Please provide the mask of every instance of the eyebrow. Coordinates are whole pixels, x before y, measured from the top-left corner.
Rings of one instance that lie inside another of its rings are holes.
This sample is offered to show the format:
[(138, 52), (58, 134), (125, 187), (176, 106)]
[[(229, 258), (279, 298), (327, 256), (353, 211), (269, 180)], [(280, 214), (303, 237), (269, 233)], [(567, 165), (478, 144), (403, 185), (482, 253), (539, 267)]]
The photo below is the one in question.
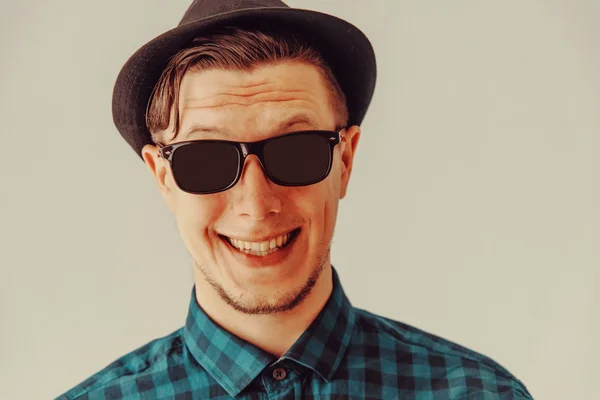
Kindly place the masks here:
[(277, 132), (282, 132), (290, 128), (294, 125), (298, 124), (302, 124), (307, 125), (314, 129), (319, 129), (319, 125), (310, 117), (304, 114), (298, 114), (300, 115), (295, 115), (279, 124), (276, 129)]
[[(300, 124), (308, 125), (311, 129), (319, 129), (318, 125), (310, 116), (303, 114), (299, 114), (293, 116), (277, 125), (274, 131), (283, 133), (288, 129), (295, 125)], [(212, 136), (224, 136), (226, 137), (230, 135), (228, 130), (218, 127), (198, 124), (194, 124), (184, 132), (183, 139), (187, 138), (194, 133), (206, 133)]]

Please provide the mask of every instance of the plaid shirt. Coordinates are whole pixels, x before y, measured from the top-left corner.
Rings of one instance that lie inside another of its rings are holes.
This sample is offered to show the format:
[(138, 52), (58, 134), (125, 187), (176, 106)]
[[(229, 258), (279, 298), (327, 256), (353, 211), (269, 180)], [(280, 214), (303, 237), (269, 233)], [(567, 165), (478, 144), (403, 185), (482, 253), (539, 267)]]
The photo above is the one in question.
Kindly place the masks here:
[(124, 356), (61, 396), (57, 400), (160, 399), (402, 399), (428, 400), (445, 399), (532, 399), (524, 385), (499, 364), (480, 354), (405, 324), (378, 316), (353, 307), (345, 296), (337, 272), (333, 270), (333, 293), (316, 319), (289, 350), (279, 359), (226, 331), (210, 319), (197, 304), (193, 290), (186, 325), (168, 336), (155, 340)]

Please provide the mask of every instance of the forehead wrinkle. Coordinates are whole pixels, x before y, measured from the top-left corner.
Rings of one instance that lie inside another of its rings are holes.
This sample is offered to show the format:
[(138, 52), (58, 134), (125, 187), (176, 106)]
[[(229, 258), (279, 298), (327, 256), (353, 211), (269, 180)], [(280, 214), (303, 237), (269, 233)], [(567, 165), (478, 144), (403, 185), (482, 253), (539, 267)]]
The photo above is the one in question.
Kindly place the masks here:
[[(218, 91), (202, 97), (195, 97), (193, 89), (191, 89), (183, 95), (183, 104), (196, 101), (201, 101), (208, 100), (222, 96), (243, 97), (249, 97), (268, 92), (270, 93), (283, 92), (280, 90), (277, 91), (272, 89), (256, 90), (247, 90), (250, 89), (254, 89), (258, 88), (262, 86), (267, 86), (272, 87), (276, 85), (269, 83), (259, 84), (250, 85), (246, 87), (230, 87), (218, 88)], [(301, 90), (296, 90), (292, 92), (294, 93), (301, 92)], [(186, 99), (186, 95), (188, 95), (191, 97)]]
[[(295, 102), (293, 101), (300, 102), (304, 102), (304, 100), (294, 98), (294, 99), (269, 100), (262, 101), (258, 104), (239, 103), (233, 102), (228, 102), (223, 104), (200, 106), (191, 106), (185, 107), (181, 110), (188, 110), (199, 109), (197, 110), (205, 109), (209, 109), (226, 108), (234, 106), (250, 107), (254, 107), (264, 103), (274, 103)], [(305, 101), (308, 102), (310, 101)]]
[[(309, 120), (320, 121), (319, 117), (322, 106), (329, 102), (329, 96), (323, 96), (321, 85), (314, 85), (315, 80), (297, 73), (291, 76), (274, 71), (266, 76), (248, 78), (245, 74), (242, 79), (235, 75), (222, 75), (220, 70), (219, 74), (211, 75), (202, 74), (189, 76), (186, 87), (181, 93), (180, 107), (182, 123), (188, 127), (181, 130), (188, 133), (194, 121), (201, 122), (204, 127), (223, 129), (249, 125), (244, 121), (253, 120), (252, 124), (257, 130), (251, 136), (266, 136), (278, 126), (284, 126), (283, 122), (295, 115), (307, 115)], [(296, 123), (310, 129), (319, 123)], [(209, 133), (201, 129), (199, 133), (205, 133), (212, 137), (215, 132)]]
[[(320, 129), (319, 125), (316, 120), (313, 112), (309, 110), (295, 110), (281, 116), (268, 124), (272, 126), (267, 132), (270, 135), (276, 133), (285, 133), (289, 129), (296, 125), (301, 125), (309, 129)], [(182, 130), (182, 136), (184, 139), (196, 134), (203, 134), (203, 136), (216, 137), (222, 137), (226, 138), (232, 136), (228, 129), (220, 123), (216, 123), (215, 125), (205, 125), (201, 123), (192, 123), (189, 128)]]
[(245, 97), (247, 98), (261, 95), (262, 94), (268, 95), (269, 94), (277, 95), (282, 94), (288, 94), (309, 93), (305, 90), (293, 90), (278, 90), (260, 91), (253, 93), (244, 94), (240, 93), (235, 93), (227, 92), (217, 93), (216, 96), (224, 96), (241, 97)]
[(244, 84), (242, 83), (238, 84), (222, 85), (216, 88), (217, 91), (222, 91), (226, 93), (228, 91), (232, 91), (232, 94), (238, 94), (235, 92), (246, 92), (246, 91), (259, 93), (262, 91), (272, 91), (277, 85), (273, 82), (268, 82), (266, 81), (261, 83), (252, 83)]
[(266, 103), (292, 101), (296, 100), (301, 101), (306, 101), (310, 102), (316, 96), (301, 90), (281, 90), (277, 91), (262, 92), (250, 94), (220, 93), (200, 98), (190, 99), (185, 99), (182, 103), (182, 110), (190, 108), (212, 108), (229, 105), (239, 105), (246, 106), (253, 105), (257, 103)]
[(182, 81), (182, 101), (185, 97), (206, 99), (205, 94), (203, 89), (209, 90), (209, 96), (221, 95), (240, 96), (252, 96), (262, 92), (281, 93), (296, 93), (309, 92), (313, 95), (319, 95), (321, 87), (314, 88), (315, 78), (322, 83), (322, 76), (313, 66), (293, 63), (290, 65), (299, 70), (298, 74), (289, 74), (290, 63), (283, 62), (272, 65), (264, 65), (247, 71), (212, 69), (201, 71), (188, 71)]

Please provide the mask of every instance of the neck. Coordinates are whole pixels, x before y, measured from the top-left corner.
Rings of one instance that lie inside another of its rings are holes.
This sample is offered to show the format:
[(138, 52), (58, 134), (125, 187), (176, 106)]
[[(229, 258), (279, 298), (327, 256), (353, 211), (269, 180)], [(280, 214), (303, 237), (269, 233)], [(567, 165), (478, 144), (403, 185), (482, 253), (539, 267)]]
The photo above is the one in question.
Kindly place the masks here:
[(206, 314), (215, 322), (227, 331), (277, 357), (282, 357), (309, 326), (323, 308), (330, 296), (333, 288), (331, 266), (328, 262), (308, 296), (301, 303), (291, 310), (284, 312), (272, 314), (249, 315), (236, 310), (224, 301), (205, 279), (202, 273), (194, 269), (195, 283), (196, 287), (195, 294), (197, 302)]

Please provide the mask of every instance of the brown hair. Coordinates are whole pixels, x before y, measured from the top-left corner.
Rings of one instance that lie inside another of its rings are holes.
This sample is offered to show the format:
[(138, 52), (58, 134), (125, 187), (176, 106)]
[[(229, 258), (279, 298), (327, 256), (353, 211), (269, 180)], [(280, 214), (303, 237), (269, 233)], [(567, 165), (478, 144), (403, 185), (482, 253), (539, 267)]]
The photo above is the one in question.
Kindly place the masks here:
[(317, 67), (321, 73), (328, 87), (329, 101), (336, 115), (336, 124), (340, 127), (345, 127), (348, 119), (348, 112), (345, 96), (338, 82), (330, 68), (317, 50), (299, 37), (292, 34), (276, 33), (266, 33), (262, 31), (231, 28), (204, 37), (196, 38), (190, 46), (180, 51), (171, 58), (155, 87), (150, 98), (146, 115), (146, 124), (155, 144), (162, 141), (161, 133), (169, 127), (171, 119), (171, 111), (174, 111), (174, 134), (171, 140), (175, 138), (180, 128), (179, 103), (179, 90), (184, 75), (189, 69), (197, 71), (216, 68), (239, 71), (249, 71), (258, 66), (284, 61), (293, 61), (302, 62)]

